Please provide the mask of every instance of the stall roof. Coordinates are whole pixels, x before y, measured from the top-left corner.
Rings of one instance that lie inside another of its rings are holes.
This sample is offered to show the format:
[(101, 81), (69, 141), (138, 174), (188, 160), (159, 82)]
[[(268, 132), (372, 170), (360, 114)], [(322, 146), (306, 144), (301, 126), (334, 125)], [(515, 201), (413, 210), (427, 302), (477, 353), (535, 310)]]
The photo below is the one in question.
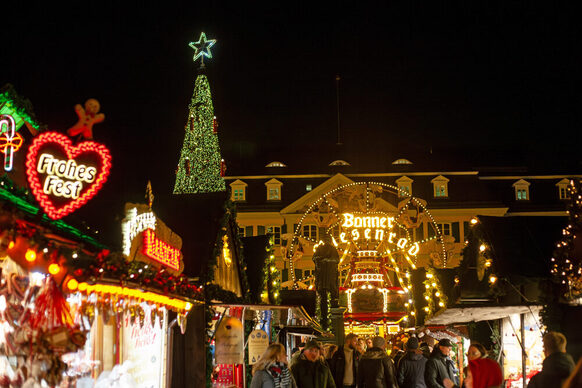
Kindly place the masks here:
[[(319, 332), (322, 332), (320, 325), (308, 314), (302, 306), (290, 305), (279, 305), (257, 304), (230, 304), (216, 303), (212, 306), (229, 307), (241, 307), (247, 309), (256, 311), (275, 310), (291, 310), (294, 316), (298, 317), (298, 318), (309, 322), (311, 328), (312, 328)], [(295, 330), (299, 330), (300, 327), (305, 327), (307, 326), (291, 325), (286, 325), (286, 326)]]
[(68, 224), (61, 220), (52, 220), (37, 206), (4, 188), (0, 188), (0, 200), (10, 204), (27, 215), (30, 220), (41, 224), (53, 230), (58, 231), (70, 237), (90, 244), (99, 249), (105, 249), (106, 247), (94, 238), (82, 232), (78, 229)]
[(448, 325), (458, 323), (462, 323), (475, 322), (505, 318), (512, 314), (538, 313), (543, 306), (538, 305), (513, 305), (509, 306), (478, 306), (456, 307), (448, 308), (439, 312), (425, 322), (425, 325)]

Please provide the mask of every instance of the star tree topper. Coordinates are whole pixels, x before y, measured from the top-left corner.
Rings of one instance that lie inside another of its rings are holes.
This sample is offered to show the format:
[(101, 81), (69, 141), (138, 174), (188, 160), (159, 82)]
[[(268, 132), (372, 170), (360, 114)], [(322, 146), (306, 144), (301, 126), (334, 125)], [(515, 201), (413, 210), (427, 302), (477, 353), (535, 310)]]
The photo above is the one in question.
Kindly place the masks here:
[(205, 55), (208, 58), (213, 58), (210, 50), (212, 46), (216, 43), (216, 39), (207, 40), (206, 36), (204, 32), (202, 32), (198, 41), (196, 42), (190, 42), (188, 45), (194, 49), (194, 54), (193, 61), (196, 61), (200, 56), (202, 64)]

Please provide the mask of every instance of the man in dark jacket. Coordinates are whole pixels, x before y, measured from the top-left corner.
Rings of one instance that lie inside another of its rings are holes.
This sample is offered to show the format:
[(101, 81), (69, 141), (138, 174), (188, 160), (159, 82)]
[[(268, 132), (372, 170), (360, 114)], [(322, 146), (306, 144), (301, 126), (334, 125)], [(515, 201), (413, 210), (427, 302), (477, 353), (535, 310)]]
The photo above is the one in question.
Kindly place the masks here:
[(549, 332), (544, 335), (543, 340), (544, 353), (546, 357), (543, 362), (542, 371), (532, 377), (527, 387), (532, 388), (561, 387), (572, 371), (575, 366), (572, 357), (566, 353), (566, 347), (567, 341), (563, 334), (556, 332)]
[(385, 339), (381, 337), (374, 337), (372, 340), (373, 347), (367, 350), (362, 356), (360, 360), (357, 384), (358, 388), (398, 388), (395, 375), (395, 369), (392, 359), (387, 355), (385, 350), (386, 344)]
[(424, 377), (425, 367), (427, 360), (419, 349), (419, 343), (417, 337), (411, 337), (406, 344), (407, 351), (400, 361), (398, 368), (397, 378), (400, 388), (426, 388)]
[(334, 354), (331, 361), (332, 373), (335, 383), (338, 388), (355, 387), (356, 385), (358, 373), (358, 367), (360, 356), (359, 352), (357, 351), (358, 339), (357, 335), (350, 333), (345, 337), (344, 345), (339, 347), (337, 351)]
[(430, 357), (425, 366), (425, 383), (427, 388), (444, 388), (443, 380), (446, 378), (450, 379), (455, 385), (459, 385), (459, 380), (455, 373), (455, 369), (452, 361), (449, 356), (452, 349), (452, 344), (450, 340), (446, 339), (442, 339), (434, 349)]
[(291, 367), (291, 372), (294, 378), (298, 388), (336, 388), (333, 378), (329, 369), (324, 361), (320, 358), (320, 345), (316, 340), (311, 340), (306, 343), (304, 348), (297, 360)]

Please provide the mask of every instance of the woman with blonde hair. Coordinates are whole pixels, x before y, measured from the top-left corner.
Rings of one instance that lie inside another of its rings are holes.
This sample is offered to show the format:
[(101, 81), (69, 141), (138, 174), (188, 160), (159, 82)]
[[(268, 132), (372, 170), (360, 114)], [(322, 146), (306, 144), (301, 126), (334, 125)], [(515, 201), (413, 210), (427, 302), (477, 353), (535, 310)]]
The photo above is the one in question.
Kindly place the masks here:
[(298, 388), (287, 366), (287, 362), (284, 345), (275, 343), (268, 346), (266, 350), (261, 356), (258, 362), (254, 364), (252, 372), (253, 376), (250, 388)]

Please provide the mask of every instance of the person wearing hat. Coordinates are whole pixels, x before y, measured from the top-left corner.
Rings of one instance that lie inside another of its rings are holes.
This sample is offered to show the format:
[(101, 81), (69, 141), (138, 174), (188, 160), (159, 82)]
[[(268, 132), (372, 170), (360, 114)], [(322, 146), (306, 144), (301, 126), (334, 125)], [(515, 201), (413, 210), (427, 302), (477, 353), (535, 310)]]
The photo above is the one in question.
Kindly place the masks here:
[(419, 348), (419, 343), (418, 338), (413, 336), (407, 341), (406, 346), (407, 351), (400, 361), (398, 368), (397, 378), (400, 388), (426, 388), (424, 376), (427, 359)]
[(363, 354), (360, 361), (357, 383), (357, 388), (398, 388), (393, 361), (386, 353), (386, 342), (384, 338), (377, 336), (372, 339), (372, 347)]
[(458, 377), (455, 373), (455, 369), (452, 361), (449, 356), (452, 349), (452, 342), (446, 338), (439, 341), (438, 345), (433, 350), (430, 357), (425, 366), (425, 383), (427, 388), (444, 388), (444, 379), (450, 379), (455, 385), (459, 385), (459, 381)]
[(314, 340), (309, 340), (302, 351), (297, 360), (291, 367), (291, 371), (298, 388), (336, 388), (336, 386), (329, 368), (322, 359), (320, 350), (321, 348), (320, 343)]

